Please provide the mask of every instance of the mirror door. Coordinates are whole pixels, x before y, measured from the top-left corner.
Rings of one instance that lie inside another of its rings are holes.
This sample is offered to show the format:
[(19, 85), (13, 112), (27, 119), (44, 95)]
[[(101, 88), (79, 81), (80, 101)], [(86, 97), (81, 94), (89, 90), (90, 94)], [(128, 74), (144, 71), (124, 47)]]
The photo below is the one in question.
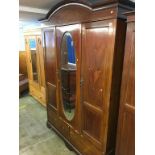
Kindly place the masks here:
[(77, 72), (76, 63), (76, 56), (74, 44), (71, 33), (67, 32), (65, 32), (62, 39), (61, 44), (61, 53), (60, 70), (61, 78), (60, 76), (61, 83), (61, 87), (62, 101), (65, 115), (68, 120), (72, 120), (74, 116), (75, 112), (76, 93), (76, 70)]
[(35, 36), (33, 36), (29, 38), (29, 44), (30, 56), (30, 60), (32, 67), (32, 78), (34, 82), (39, 83), (39, 59), (37, 45), (37, 41)]
[(80, 118), (80, 109), (79, 111), (80, 106), (79, 101), (80, 103), (80, 97), (78, 97), (80, 88), (80, 67), (81, 47), (81, 25), (79, 24), (75, 24), (77, 25), (73, 25), (58, 27), (56, 28), (57, 50), (58, 51), (57, 56), (58, 54), (57, 60), (58, 64), (57, 71), (59, 75), (58, 78), (59, 87), (60, 111), (60, 115), (73, 126), (77, 126), (77, 129), (79, 124), (78, 121)]

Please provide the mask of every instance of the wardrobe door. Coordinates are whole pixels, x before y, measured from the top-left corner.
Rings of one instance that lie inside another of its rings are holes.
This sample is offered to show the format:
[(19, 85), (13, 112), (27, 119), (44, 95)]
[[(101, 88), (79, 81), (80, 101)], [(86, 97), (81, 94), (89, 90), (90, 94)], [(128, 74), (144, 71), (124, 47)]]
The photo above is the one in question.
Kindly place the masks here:
[(40, 63), (39, 54), (39, 50), (37, 38), (39, 36), (35, 36), (35, 35), (33, 36), (29, 36), (29, 45), (30, 55), (30, 59), (32, 71), (32, 84), (34, 84), (39, 90), (40, 80), (41, 80), (40, 75)]
[(59, 112), (60, 116), (68, 123), (69, 123), (71, 127), (79, 131), (80, 125), (79, 121), (80, 119), (80, 103), (79, 105), (80, 99), (79, 95), (80, 85), (80, 72), (81, 44), (81, 25), (79, 24), (74, 24), (76, 25), (72, 25), (56, 27), (57, 50), (58, 73), (59, 73), (58, 79), (59, 91), (59, 101), (60, 105)]
[(52, 29), (48, 29), (44, 30), (44, 37), (45, 53), (45, 75), (46, 79), (47, 95), (47, 101), (48, 105), (49, 105), (54, 109), (52, 110), (57, 110), (56, 93), (56, 88), (57, 84), (56, 79), (56, 52), (55, 45), (56, 47), (55, 38), (55, 28), (50, 28)]
[(31, 54), (29, 46), (29, 36), (25, 36), (25, 43), (26, 57), (28, 72), (28, 77), (29, 81), (32, 81), (33, 77), (32, 72), (31, 57), (31, 55), (29, 54)]
[(81, 89), (82, 111), (82, 118), (83, 122), (82, 125), (82, 129), (83, 135), (93, 143), (99, 148), (105, 149), (106, 144), (107, 126), (108, 126), (107, 122), (109, 102), (110, 92), (111, 79), (112, 71), (112, 67), (115, 37), (114, 38), (115, 32), (115, 20), (105, 20), (107, 21), (94, 22), (83, 25), (82, 30), (82, 66), (81, 85)]
[(45, 87), (45, 76), (44, 61), (43, 49), (42, 42), (42, 37), (41, 36), (37, 36), (37, 45), (39, 58), (39, 62), (40, 74), (40, 83), (41, 87)]
[(123, 69), (123, 73), (121, 91), (121, 96), (120, 105), (118, 129), (117, 134), (117, 138), (116, 155), (134, 155), (135, 153), (135, 30), (134, 21), (130, 22), (128, 22), (127, 27), (126, 43), (125, 52), (124, 64)]

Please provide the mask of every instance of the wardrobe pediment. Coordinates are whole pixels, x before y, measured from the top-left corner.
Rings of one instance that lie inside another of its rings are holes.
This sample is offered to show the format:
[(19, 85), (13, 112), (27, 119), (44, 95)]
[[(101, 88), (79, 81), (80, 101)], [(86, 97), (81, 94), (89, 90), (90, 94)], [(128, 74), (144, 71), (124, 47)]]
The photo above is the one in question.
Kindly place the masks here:
[[(116, 3), (110, 3), (110, 5), (95, 5), (95, 2), (94, 5), (90, 5), (90, 3), (80, 3), (72, 1), (71, 1), (62, 5), (62, 4), (57, 7), (50, 10), (46, 17), (47, 18), (40, 20), (43, 22), (49, 22), (52, 24), (50, 25), (56, 26), (63, 25), (80, 23), (87, 22), (102, 20), (112, 18), (125, 18), (125, 16), (123, 16), (123, 13), (128, 10), (129, 11), (133, 10), (133, 6), (132, 8), (133, 3), (130, 4), (132, 5), (125, 5), (120, 3), (119, 4), (117, 0)], [(103, 4), (103, 1), (102, 2)]]

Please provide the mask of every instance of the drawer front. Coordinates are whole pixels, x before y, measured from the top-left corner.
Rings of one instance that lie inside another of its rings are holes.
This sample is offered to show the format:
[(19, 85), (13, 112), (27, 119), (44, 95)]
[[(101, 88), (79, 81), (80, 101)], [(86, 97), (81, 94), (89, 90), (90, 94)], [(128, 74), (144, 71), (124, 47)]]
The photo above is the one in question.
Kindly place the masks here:
[(48, 104), (47, 107), (47, 113), (48, 121), (62, 134), (65, 138), (69, 139), (69, 133), (70, 127), (62, 118), (58, 116), (56, 112), (51, 106), (51, 105)]
[(49, 104), (47, 106), (47, 114), (48, 120), (54, 127), (60, 131), (61, 125), (61, 123), (56, 112), (56, 110), (55, 112)]
[(59, 119), (61, 123), (60, 122), (61, 126), (60, 131), (65, 138), (69, 139), (69, 134), (70, 126), (61, 118), (59, 118)]
[(80, 134), (76, 132), (72, 129), (70, 129), (70, 140), (71, 142), (75, 147), (76, 148), (84, 155), (103, 155), (104, 153), (99, 150), (90, 142), (86, 140), (83, 136), (83, 135)]

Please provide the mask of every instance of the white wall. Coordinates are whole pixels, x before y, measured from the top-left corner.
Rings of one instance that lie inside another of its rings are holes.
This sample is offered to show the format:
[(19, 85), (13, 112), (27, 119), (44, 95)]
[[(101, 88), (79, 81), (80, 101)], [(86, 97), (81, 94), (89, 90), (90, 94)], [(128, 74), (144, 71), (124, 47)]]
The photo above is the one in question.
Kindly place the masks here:
[(34, 29), (41, 28), (41, 23), (37, 22), (27, 21), (19, 21), (19, 51), (25, 51), (25, 45), (24, 32), (30, 30)]
[(21, 27), (23, 26), (19, 27), (19, 51), (25, 51), (25, 41), (23, 31), (23, 27)]

